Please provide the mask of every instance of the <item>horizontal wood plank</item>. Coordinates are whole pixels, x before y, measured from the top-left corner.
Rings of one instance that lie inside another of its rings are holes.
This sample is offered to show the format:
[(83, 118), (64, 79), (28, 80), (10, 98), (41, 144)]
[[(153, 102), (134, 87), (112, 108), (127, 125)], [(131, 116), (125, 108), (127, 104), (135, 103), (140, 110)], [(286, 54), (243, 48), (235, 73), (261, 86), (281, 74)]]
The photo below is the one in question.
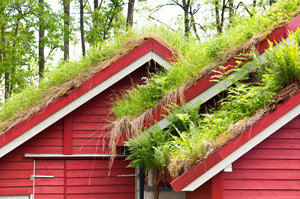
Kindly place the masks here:
[(240, 160), (234, 163), (233, 164), (233, 169), (275, 169), (285, 169), (296, 170), (300, 169), (300, 160), (259, 160), (253, 160), (249, 161), (244, 159), (240, 159)]
[(246, 180), (224, 180), (223, 186), (225, 191), (226, 190), (230, 189), (237, 190), (243, 189), (252, 190), (299, 190), (300, 184), (300, 180), (252, 180), (248, 179)]
[(64, 196), (64, 194), (35, 194), (35, 199), (65, 199)]
[(263, 148), (268, 149), (266, 148), (283, 149), (300, 149), (300, 139), (281, 139), (274, 139), (270, 138), (266, 141), (261, 143), (254, 148)]
[(110, 176), (109, 174), (109, 170), (105, 169), (97, 170), (99, 169), (83, 170), (68, 170), (66, 173), (66, 177), (69, 178), (76, 178), (80, 177), (97, 178), (101, 177), (104, 178), (110, 178), (118, 176), (116, 175), (130, 174), (134, 174), (135, 172), (135, 170), (131, 168), (126, 168), (128, 169), (112, 169), (110, 172)]
[(240, 180), (238, 179), (244, 180), (251, 179), (249, 180), (255, 179), (260, 180), (258, 179), (271, 180), (300, 180), (300, 170), (260, 170), (249, 169), (245, 170), (233, 170), (233, 172), (224, 172), (224, 179), (228, 180), (229, 179), (233, 179)]
[(82, 178), (68, 178), (66, 181), (66, 185), (69, 186), (91, 186), (96, 186), (115, 185), (135, 185), (135, 178), (133, 177), (111, 177), (107, 176), (104, 178)]
[(295, 119), (291, 121), (284, 126), (284, 128), (291, 129), (300, 129), (300, 119), (296, 118)]
[(135, 191), (135, 190), (134, 186), (130, 185), (106, 185), (102, 186), (68, 186), (66, 190), (68, 194), (69, 193), (130, 193)]
[(224, 199), (268, 199), (266, 198), (273, 199), (299, 199), (300, 191), (298, 190), (224, 190)]
[(66, 195), (66, 199), (80, 199), (84, 198), (93, 199), (134, 199), (135, 197), (135, 193), (133, 192), (129, 193), (111, 193), (93, 194), (86, 193), (84, 194), (68, 194)]
[(293, 159), (295, 160), (300, 159), (300, 150), (298, 149), (264, 149), (257, 148), (253, 149), (244, 155), (241, 159), (276, 159), (281, 160)]

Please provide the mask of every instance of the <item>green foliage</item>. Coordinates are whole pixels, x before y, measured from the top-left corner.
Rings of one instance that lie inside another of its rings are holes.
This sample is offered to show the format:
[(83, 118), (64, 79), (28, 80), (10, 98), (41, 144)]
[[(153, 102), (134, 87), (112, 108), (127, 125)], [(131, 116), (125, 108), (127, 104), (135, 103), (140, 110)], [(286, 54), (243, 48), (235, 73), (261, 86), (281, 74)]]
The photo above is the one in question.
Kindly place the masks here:
[(278, 48), (274, 48), (270, 42), (271, 47), (267, 50), (267, 57), (264, 64), (258, 60), (257, 56), (255, 56), (257, 64), (260, 66), (261, 73), (265, 74), (261, 78), (270, 78), (267, 76), (273, 76), (274, 80), (277, 85), (272, 85), (279, 87), (279, 86), (284, 87), (294, 82), (299, 82), (300, 78), (300, 55), (299, 51), (300, 37), (300, 29), (298, 29), (295, 34), (296, 35), (291, 35), (292, 45), (288, 44), (285, 40)]
[[(165, 131), (158, 128), (150, 128), (144, 132), (141, 133), (141, 137), (132, 139), (127, 143), (131, 154), (127, 159), (132, 161), (129, 166), (134, 167), (141, 167), (147, 169), (151, 169), (155, 167), (166, 169), (166, 163), (169, 159), (176, 160), (190, 161), (194, 162), (200, 159), (205, 158), (213, 143), (215, 138), (227, 129), (232, 124), (234, 124), (243, 119), (252, 116), (256, 110), (265, 106), (270, 102), (276, 93), (267, 86), (260, 86), (249, 84), (238, 84), (237, 86), (229, 89), (227, 97), (222, 100), (220, 109), (210, 109), (206, 114), (197, 114), (198, 108), (194, 108), (189, 111), (180, 107), (176, 107), (175, 110), (167, 117), (171, 120), (171, 124)], [(159, 149), (160, 153), (156, 153), (156, 149)]]
[[(237, 83), (228, 89), (226, 97), (219, 101), (221, 107), (217, 108), (212, 108), (203, 114), (198, 114), (199, 106), (183, 108), (176, 105), (171, 105), (171, 110), (167, 118), (171, 123), (169, 127), (164, 131), (158, 128), (149, 128), (146, 132), (150, 131), (152, 134), (165, 135), (164, 139), (159, 140), (159, 145), (168, 156), (157, 156), (161, 159), (153, 165), (153, 163), (143, 162), (143, 168), (147, 168), (149, 163), (152, 169), (156, 165), (165, 169), (166, 165), (164, 163), (168, 161), (195, 162), (206, 157), (219, 135), (227, 130), (230, 126), (242, 120), (249, 118), (254, 115), (257, 110), (264, 107), (271, 102), (275, 95), (282, 89), (292, 83), (300, 81), (299, 65), (300, 51), (299, 46), (300, 30), (299, 28), (291, 38), (291, 44), (287, 44), (286, 40), (277, 50), (273, 47), (267, 50), (267, 56), (264, 60), (260, 60), (256, 57), (254, 57), (257, 68), (258, 76), (260, 76), (259, 82), (253, 83)], [(153, 143), (153, 140), (144, 139), (141, 143), (138, 137), (129, 141), (128, 145), (132, 154), (135, 154), (137, 148), (144, 149), (144, 145), (151, 149), (151, 145), (156, 147), (158, 143)], [(136, 163), (130, 166), (140, 166), (140, 158), (147, 159), (147, 152), (141, 156), (131, 155), (129, 159)], [(151, 153), (151, 158), (155, 160), (155, 153)], [(134, 147), (131, 146), (134, 142)]]
[(221, 106), (218, 110), (210, 109), (208, 113), (204, 114), (200, 114), (201, 118), (195, 123), (191, 123), (188, 130), (179, 132), (180, 136), (177, 140), (176, 144), (174, 144), (171, 150), (172, 157), (176, 159), (192, 160), (195, 161), (199, 157), (204, 158), (207, 151), (205, 151), (218, 135), (228, 129), (231, 124), (234, 124), (243, 119), (252, 116), (256, 110), (265, 106), (269, 103), (276, 93), (265, 86), (259, 86), (248, 84), (240, 84), (228, 90), (228, 96), (221, 101)]
[[(35, 4), (31, 1), (22, 2), (21, 0), (15, 1), (8, 0), (10, 1), (1, 1), (0, 4), (0, 77), (1, 83), (5, 77), (7, 86), (4, 92), (9, 95), (13, 92), (20, 92), (33, 77), (32, 71), (34, 71), (34, 67), (30, 67), (30, 65), (36, 57), (34, 50), (35, 43), (34, 28), (34, 23), (32, 20), (34, 14), (30, 11), (35, 8)], [(0, 89), (2, 90), (1, 86), (5, 86), (1, 84)]]
[(246, 41), (253, 36), (273, 26), (278, 25), (278, 20), (289, 17), (289, 14), (297, 10), (300, 4), (300, 0), (284, 0), (279, 2), (268, 10), (264, 15), (259, 14), (252, 17), (245, 17), (234, 22), (222, 35), (218, 35), (208, 40), (207, 42), (201, 43), (194, 38), (185, 38), (183, 34), (160, 32), (160, 33), (168, 42), (172, 46), (176, 47), (178, 58), (176, 62), (167, 72), (154, 75), (151, 80), (147, 80), (147, 84), (139, 87), (127, 92), (122, 98), (117, 100), (115, 105), (112, 110), (118, 119), (124, 116), (135, 116), (147, 109), (155, 107), (156, 103), (168, 92), (179, 87), (185, 82), (191, 79), (196, 78), (203, 68), (218, 58), (219, 58), (222, 53), (231, 48)]
[(131, 153), (126, 159), (131, 161), (128, 167), (139, 167), (145, 169), (146, 171), (150, 170), (154, 168), (166, 168), (168, 155), (168, 146), (167, 144), (171, 139), (168, 133), (164, 131), (157, 127), (153, 127), (148, 130), (141, 133), (140, 137), (129, 140), (126, 145), (131, 147), (129, 149)]
[[(122, 14), (124, 4), (124, 0), (111, 0), (107, 2), (104, 2), (102, 6), (96, 9), (91, 12), (91, 15), (85, 18), (85, 19), (88, 29), (86, 32), (86, 40), (91, 44), (95, 44), (103, 41), (117, 34), (123, 30), (125, 29), (125, 20), (123, 15)], [(91, 10), (91, 8), (88, 9)]]
[[(38, 62), (37, 47), (37, 40), (35, 32), (39, 30), (39, 24), (46, 31), (45, 36), (42, 40), (42, 45), (48, 47), (50, 52), (58, 48), (62, 48), (62, 22), (59, 14), (55, 14), (49, 5), (45, 1), (41, 7), (38, 2), (33, 0), (25, 1), (21, 0), (15, 1), (7, 0), (9, 1), (1, 1), (0, 6), (0, 28), (1, 32), (0, 45), (0, 76), (1, 80), (0, 89), (5, 91), (2, 93), (19, 93), (28, 85), (32, 86), (33, 84), (37, 82), (37, 78), (38, 70), (36, 64)], [(7, 78), (6, 82), (9, 86), (9, 89), (4, 89), (3, 79), (6, 73)]]

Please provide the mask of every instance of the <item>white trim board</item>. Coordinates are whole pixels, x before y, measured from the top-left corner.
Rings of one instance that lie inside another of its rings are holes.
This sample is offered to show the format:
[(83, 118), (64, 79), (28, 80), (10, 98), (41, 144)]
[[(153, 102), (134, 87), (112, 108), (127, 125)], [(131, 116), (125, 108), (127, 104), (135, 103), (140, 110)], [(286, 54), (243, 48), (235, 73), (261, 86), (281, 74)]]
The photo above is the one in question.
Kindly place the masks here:
[(2, 195), (1, 194), (0, 199), (31, 199), (32, 198), (31, 195)]
[(68, 114), (97, 95), (99, 94), (117, 82), (121, 79), (130, 74), (137, 69), (149, 61), (152, 60), (156, 61), (164, 67), (169, 68), (171, 64), (163, 61), (162, 57), (152, 51), (150, 52), (133, 62), (120, 71), (110, 77), (92, 89), (75, 100), (47, 118), (27, 131), (4, 146), (0, 150), (0, 158), (2, 157), (22, 144), (36, 135)]
[[(26, 153), (25, 152), (24, 157), (29, 158), (99, 158), (104, 157), (102, 158), (108, 157), (112, 157), (112, 155), (110, 154), (74, 154), (70, 155), (60, 154), (34, 154)], [(122, 155), (118, 154), (113, 157), (126, 157), (129, 155)]]
[(193, 191), (199, 187), (217, 174), (235, 161), (249, 151), (260, 143), (274, 133), (283, 126), (299, 115), (300, 111), (300, 105), (298, 105), (293, 109), (291, 110), (283, 116), (270, 125), (265, 129), (251, 139), (232, 153), (206, 172), (184, 188), (180, 191)]

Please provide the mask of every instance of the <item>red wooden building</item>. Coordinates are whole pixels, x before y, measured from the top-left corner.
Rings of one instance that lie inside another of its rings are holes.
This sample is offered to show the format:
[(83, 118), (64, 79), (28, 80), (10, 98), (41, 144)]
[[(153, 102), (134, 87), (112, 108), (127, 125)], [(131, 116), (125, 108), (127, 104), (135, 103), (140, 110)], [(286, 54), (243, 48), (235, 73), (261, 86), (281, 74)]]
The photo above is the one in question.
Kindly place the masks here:
[[(171, 185), (175, 191), (186, 193), (177, 198), (196, 199), (211, 199), (264, 198), (280, 198), (284, 199), (289, 198), (300, 198), (300, 91), (287, 101), (279, 105), (275, 111), (271, 112), (263, 117), (254, 125), (245, 131), (218, 150), (211, 154), (203, 161), (199, 163), (182, 175), (172, 181)], [(211, 73), (186, 90), (183, 97), (188, 104), (194, 104), (198, 102), (205, 103), (212, 99), (219, 93), (222, 88), (230, 86), (232, 82), (224, 80), (217, 83), (209, 80), (217, 73)], [(294, 32), (300, 25), (300, 14), (292, 20), (274, 31), (268, 36), (268, 40), (276, 44), (284, 38), (289, 42), (288, 36), (290, 32)], [(169, 124), (161, 115), (166, 113), (163, 108), (158, 108), (154, 115), (153, 121), (149, 121), (152, 125), (156, 121), (161, 128), (165, 128)], [(267, 39), (257, 46), (257, 50), (261, 55), (269, 46)], [(230, 68), (236, 65), (234, 58), (223, 65)], [(245, 74), (238, 73), (231, 74), (237, 79)]]
[[(147, 71), (152, 70), (155, 64), (149, 66), (152, 60), (167, 69), (173, 56), (172, 52), (166, 47), (153, 39), (149, 39), (113, 63), (84, 82), (79, 88), (72, 90), (66, 95), (59, 98), (40, 111), (15, 126), (0, 136), (0, 198), (69, 198), (106, 198), (110, 199), (119, 198), (135, 198), (137, 189), (136, 184), (135, 170), (126, 168), (127, 164), (124, 160), (125, 157), (119, 147), (117, 157), (109, 175), (108, 160), (110, 156), (108, 146), (109, 128), (108, 119), (112, 105), (111, 100), (115, 95), (120, 95), (120, 91), (129, 88), (134, 84), (143, 84), (141, 78), (147, 75)], [(300, 175), (298, 175), (300, 166), (300, 104), (300, 92), (286, 102), (280, 105), (277, 110), (265, 116), (255, 125), (227, 144), (171, 183), (175, 191), (183, 191), (187, 194), (174, 195), (168, 198), (185, 198), (189, 199), (200, 198), (220, 199), (225, 198), (294, 198), (300, 198)], [(209, 80), (215, 74), (211, 73), (186, 90), (184, 97), (187, 104), (193, 104), (200, 100), (204, 103), (218, 94), (222, 88), (230, 86), (233, 82), (214, 82)], [(278, 43), (284, 38), (288, 37), (289, 31), (293, 32), (300, 24), (300, 15), (290, 22), (274, 31), (267, 39)], [(159, 108), (153, 115), (153, 121), (148, 121), (147, 125), (156, 123), (162, 128), (168, 124), (162, 116), (163, 108)], [(263, 53), (269, 46), (267, 40), (258, 45), (258, 53)], [(227, 62), (225, 66), (232, 66), (236, 63), (234, 59)]]
[(108, 177), (108, 162), (110, 157), (108, 148), (109, 128), (108, 118), (110, 114), (112, 103), (111, 99), (119, 95), (121, 90), (131, 88), (133, 84), (139, 84), (143, 83), (141, 78), (147, 76), (149, 71), (153, 72), (158, 65), (168, 68), (169, 64), (168, 60), (172, 57), (172, 52), (154, 39), (150, 39), (135, 48), (103, 70), (97, 73), (86, 81), (77, 89), (71, 90), (68, 95), (59, 98), (48, 106), (12, 128), (0, 136), (0, 198), (12, 198), (16, 199), (23, 198), (56, 198), (100, 198), (104, 199), (125, 198), (131, 199), (136, 197), (135, 169), (126, 168), (128, 162), (123, 161), (125, 157), (119, 148), (118, 155)]

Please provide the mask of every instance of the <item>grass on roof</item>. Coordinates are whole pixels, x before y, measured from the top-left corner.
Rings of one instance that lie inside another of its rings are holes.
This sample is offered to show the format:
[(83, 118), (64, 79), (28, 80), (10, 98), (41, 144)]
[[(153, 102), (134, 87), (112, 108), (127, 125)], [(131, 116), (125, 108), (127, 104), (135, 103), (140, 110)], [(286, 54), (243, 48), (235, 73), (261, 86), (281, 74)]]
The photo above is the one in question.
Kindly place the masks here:
[[(199, 78), (199, 74), (206, 75), (203, 69), (210, 65), (208, 68), (213, 69), (215, 64), (220, 65), (247, 49), (254, 46), (266, 38), (267, 34), (271, 32), (276, 28), (287, 22), (297, 14), (300, 4), (300, 0), (281, 0), (272, 7), (263, 15), (258, 15), (251, 17), (240, 18), (232, 24), (231, 28), (227, 28), (222, 35), (218, 35), (210, 39), (206, 42), (201, 43), (194, 38), (185, 38), (183, 34), (179, 34), (171, 33), (163, 36), (169, 44), (176, 49), (178, 56), (178, 60), (167, 72), (158, 74), (148, 80), (146, 85), (139, 85), (136, 89), (130, 90), (122, 98), (117, 100), (113, 110), (116, 118), (121, 118), (125, 116), (137, 116), (147, 109), (154, 108), (161, 99), (173, 90), (194, 79)], [(251, 38), (251, 43), (245, 43)]]
[[(43, 108), (59, 97), (68, 94), (69, 90), (79, 87), (81, 84), (95, 73), (106, 67), (114, 61), (128, 52), (140, 44), (146, 39), (150, 37), (158, 37), (157, 35), (149, 34), (149, 29), (138, 31), (131, 31), (125, 32), (100, 44), (97, 44), (88, 50), (86, 57), (82, 57), (77, 60), (68, 62), (61, 62), (55, 69), (44, 74), (45, 78), (38, 85), (32, 86), (28, 86), (21, 92), (17, 94), (13, 94), (6, 102), (0, 105), (0, 134), (6, 131), (7, 129)], [(158, 27), (152, 27), (156, 30), (153, 32), (167, 33), (166, 31)]]
[[(135, 30), (123, 33), (101, 44), (99, 44), (89, 50), (86, 57), (67, 63), (61, 63), (56, 69), (45, 74), (45, 79), (38, 85), (25, 88), (21, 93), (13, 95), (5, 103), (0, 105), (0, 133), (4, 131), (46, 106), (51, 102), (61, 96), (68, 93), (70, 89), (78, 87), (82, 81), (88, 78), (88, 75), (81, 75), (90, 69), (101, 70), (95, 66), (104, 62), (120, 52), (120, 49), (126, 49), (126, 41), (141, 38), (151, 32), (153, 32), (164, 40), (167, 45), (172, 49), (176, 49), (176, 52), (179, 56), (178, 62), (165, 74), (163, 73), (157, 75), (157, 77), (149, 80), (150, 83), (135, 90), (129, 91), (127, 95), (122, 99), (118, 100), (117, 104), (113, 110), (117, 118), (127, 116), (138, 115), (146, 109), (153, 107), (160, 98), (166, 93), (173, 89), (177, 88), (189, 79), (197, 77), (202, 68), (218, 58), (227, 50), (236, 45), (244, 42), (252, 36), (272, 26), (276, 28), (278, 19), (286, 18), (286, 21), (295, 16), (292, 13), (297, 10), (299, 4), (299, 0), (282, 0), (263, 15), (256, 16), (252, 18), (246, 18), (237, 22), (232, 28), (225, 31), (225, 33), (204, 43), (200, 43), (194, 38), (186, 39), (183, 34), (175, 32), (171, 32), (159, 27), (152, 27), (137, 31)], [(73, 78), (78, 78), (78, 82), (72, 83)], [(88, 74), (92, 75), (95, 71), (92, 71)]]
[(214, 151), (219, 148), (254, 124), (265, 114), (275, 109), (279, 103), (283, 102), (299, 91), (300, 87), (300, 29), (297, 29), (295, 36), (291, 35), (291, 44), (285, 43), (277, 49), (271, 47), (267, 51), (266, 63), (255, 58), (255, 60), (258, 76), (258, 81), (253, 83), (236, 83), (236, 85), (228, 88), (228, 95), (219, 102), (222, 105), (218, 108), (211, 108), (205, 113), (199, 114), (199, 107), (182, 108), (176, 105), (173, 107), (174, 111), (167, 117), (171, 124), (164, 130), (154, 126), (141, 133), (140, 137), (130, 139), (126, 144), (129, 148), (130, 154), (127, 159), (131, 160), (130, 167), (136, 167), (143, 168), (147, 170), (154, 169), (170, 173), (173, 177), (177, 177), (196, 163), (203, 160)]

